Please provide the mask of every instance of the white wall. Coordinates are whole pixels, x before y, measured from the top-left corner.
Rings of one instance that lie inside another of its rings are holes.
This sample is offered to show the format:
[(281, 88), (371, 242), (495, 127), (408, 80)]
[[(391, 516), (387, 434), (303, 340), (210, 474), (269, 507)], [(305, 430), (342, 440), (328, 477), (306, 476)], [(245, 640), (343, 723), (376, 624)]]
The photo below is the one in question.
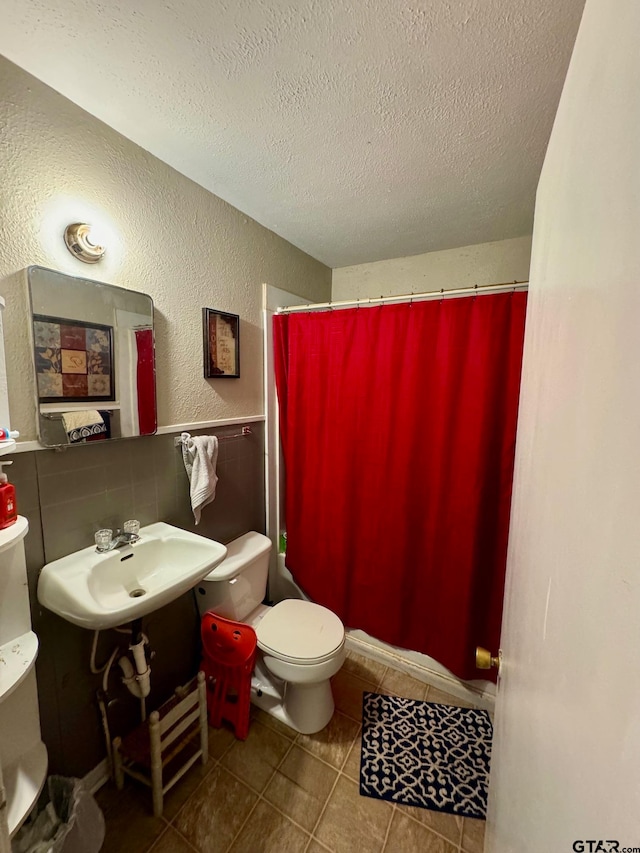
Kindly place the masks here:
[[(0, 56), (0, 293), (7, 301), (4, 324), (12, 426), (20, 430), (22, 439), (35, 438), (35, 392), (28, 337), (25, 267), (34, 264), (135, 289), (151, 295), (155, 302), (159, 426), (262, 413), (262, 378), (261, 285), (264, 281), (318, 301), (330, 297), (330, 270), (123, 137)], [(241, 379), (209, 382), (203, 378), (201, 307), (212, 307), (241, 315)], [(91, 267), (72, 258), (61, 237), (67, 223), (86, 220), (99, 224), (108, 236), (108, 253), (102, 262)]]
[(334, 269), (332, 280), (332, 297), (333, 301), (411, 293), (495, 283), (528, 279), (531, 247), (531, 236), (467, 246), (452, 249)]
[(637, 675), (640, 650), (640, 247), (640, 4), (635, 0), (588, 0), (540, 180), (536, 208), (503, 633), (504, 676), (497, 702), (487, 850), (496, 853), (571, 852), (577, 839), (618, 839), (620, 849), (640, 846), (640, 682)]

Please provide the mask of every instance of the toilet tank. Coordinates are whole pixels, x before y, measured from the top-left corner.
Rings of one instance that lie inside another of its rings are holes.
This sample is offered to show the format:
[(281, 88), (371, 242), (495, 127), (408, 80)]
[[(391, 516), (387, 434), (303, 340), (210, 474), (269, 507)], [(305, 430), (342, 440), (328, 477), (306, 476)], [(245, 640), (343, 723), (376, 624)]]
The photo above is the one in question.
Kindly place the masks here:
[(201, 615), (210, 609), (221, 616), (238, 621), (243, 621), (259, 605), (263, 602), (266, 592), (270, 551), (272, 546), (271, 540), (258, 532), (250, 532), (226, 544), (227, 556), (196, 588), (197, 601)]

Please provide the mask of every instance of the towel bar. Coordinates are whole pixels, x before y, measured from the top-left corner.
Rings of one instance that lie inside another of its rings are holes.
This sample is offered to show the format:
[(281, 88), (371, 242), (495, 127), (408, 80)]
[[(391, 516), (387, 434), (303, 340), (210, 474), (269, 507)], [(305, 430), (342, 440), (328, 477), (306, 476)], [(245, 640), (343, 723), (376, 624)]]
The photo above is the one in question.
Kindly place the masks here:
[[(252, 434), (251, 427), (247, 426), (243, 426), (241, 432), (228, 435), (217, 436), (219, 441), (248, 436)], [(178, 436), (174, 438), (174, 446), (178, 447), (178, 446), (182, 445), (182, 438)]]

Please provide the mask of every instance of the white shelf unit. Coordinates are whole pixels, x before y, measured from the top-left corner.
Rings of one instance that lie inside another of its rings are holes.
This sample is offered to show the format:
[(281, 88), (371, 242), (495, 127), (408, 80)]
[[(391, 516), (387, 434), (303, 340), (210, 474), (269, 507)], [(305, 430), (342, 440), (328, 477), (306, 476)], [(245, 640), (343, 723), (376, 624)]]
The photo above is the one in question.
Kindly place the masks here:
[[(22, 516), (18, 516), (16, 522), (8, 527), (0, 530), (0, 553), (17, 546), (24, 538), (28, 531), (28, 520)], [(0, 572), (2, 572), (4, 567), (0, 563)], [(22, 596), (21, 603), (24, 604)], [(29, 618), (29, 626), (30, 624), (30, 616)], [(28, 607), (28, 597), (27, 602)]]
[(32, 631), (27, 631), (26, 633), (0, 646), (0, 702), (7, 698), (24, 680), (35, 664), (38, 650), (38, 640), (36, 634)]
[(0, 441), (0, 456), (10, 453), (14, 452), (16, 448), (16, 441), (13, 439), (8, 439)]
[(41, 738), (35, 666), (38, 649), (38, 640), (31, 627), (26, 568), (23, 540), (28, 531), (28, 521), (20, 515), (14, 524), (0, 532), (0, 779), (6, 796), (0, 799), (0, 853), (10, 849), (10, 838), (18, 829), (34, 805), (44, 784), (47, 772), (47, 750)]
[(8, 809), (7, 819), (9, 832), (12, 836), (22, 824), (35, 804), (43, 786), (47, 771), (47, 750), (43, 743), (37, 742), (13, 764), (3, 768), (4, 782), (7, 797)]

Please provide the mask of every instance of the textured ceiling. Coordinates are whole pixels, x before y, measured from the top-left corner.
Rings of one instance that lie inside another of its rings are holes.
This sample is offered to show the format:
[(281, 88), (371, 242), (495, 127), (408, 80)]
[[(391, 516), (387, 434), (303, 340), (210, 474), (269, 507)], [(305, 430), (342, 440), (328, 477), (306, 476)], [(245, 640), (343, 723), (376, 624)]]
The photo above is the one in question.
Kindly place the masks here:
[(0, 52), (161, 159), (320, 260), (333, 267), (518, 236), (531, 231), (535, 189), (584, 2), (582, 0), (246, 0), (0, 0)]

